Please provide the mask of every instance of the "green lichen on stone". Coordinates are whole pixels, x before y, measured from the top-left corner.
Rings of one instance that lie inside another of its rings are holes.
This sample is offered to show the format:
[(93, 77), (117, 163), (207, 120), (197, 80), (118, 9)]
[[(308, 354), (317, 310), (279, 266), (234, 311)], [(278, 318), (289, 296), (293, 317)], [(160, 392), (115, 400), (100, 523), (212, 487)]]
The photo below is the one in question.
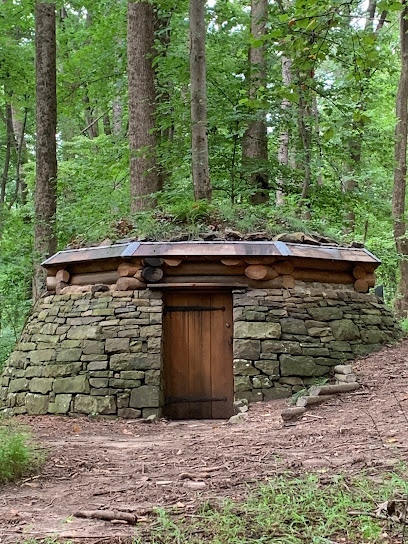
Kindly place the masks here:
[(235, 337), (242, 339), (279, 339), (281, 335), (281, 326), (279, 323), (269, 322), (238, 322), (235, 327)]
[(330, 327), (334, 337), (337, 340), (355, 340), (360, 338), (360, 332), (358, 327), (351, 320), (347, 319), (343, 319), (339, 320), (330, 322)]
[(53, 390), (56, 394), (63, 393), (89, 393), (89, 378), (85, 375), (81, 375), (77, 376), (73, 376), (62, 378), (56, 378), (53, 386)]
[(135, 408), (139, 408), (158, 407), (160, 403), (160, 388), (157, 386), (149, 386), (145, 385), (136, 389), (133, 389), (131, 393), (130, 403), (130, 407)]
[(49, 400), (49, 395), (41, 395), (33, 393), (27, 393), (25, 400), (25, 406), (28, 414), (33, 415), (43, 415), (48, 412)]

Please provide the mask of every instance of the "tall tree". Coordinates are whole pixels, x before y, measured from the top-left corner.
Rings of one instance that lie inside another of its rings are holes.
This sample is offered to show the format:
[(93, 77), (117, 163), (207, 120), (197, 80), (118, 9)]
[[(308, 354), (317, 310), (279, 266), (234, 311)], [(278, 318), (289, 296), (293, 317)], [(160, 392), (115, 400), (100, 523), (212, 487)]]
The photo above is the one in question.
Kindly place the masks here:
[(192, 173), (195, 199), (205, 199), (210, 201), (212, 197), (212, 190), (209, 172), (208, 140), (207, 135), (207, 101), (206, 78), (206, 54), (205, 50), (206, 38), (205, 11), (205, 0), (190, 0), (189, 16), (190, 22), (190, 69), (192, 141)]
[(55, 22), (55, 4), (36, 2), (36, 9), (36, 137), (36, 176), (35, 199), (35, 231), (34, 236), (35, 264), (33, 288), (33, 294), (36, 299), (44, 289), (45, 275), (38, 263), (44, 258), (55, 252), (57, 245), (55, 226), (56, 202), (56, 186), (57, 170), (56, 147), (57, 102), (56, 87), (56, 45)]
[[(360, 73), (359, 68), (356, 72), (357, 76), (358, 87), (357, 91), (359, 96), (357, 106), (353, 116), (351, 136), (348, 143), (349, 155), (347, 175), (343, 181), (343, 191), (352, 193), (359, 187), (358, 179), (361, 169), (363, 145), (363, 141), (365, 137), (366, 125), (364, 118), (364, 114), (368, 106), (369, 97), (368, 88), (373, 71), (377, 69), (377, 65), (374, 61), (366, 66)], [(377, 7), (377, 0), (369, 0), (365, 16), (365, 25), (362, 31), (363, 35), (359, 40), (364, 39), (364, 35), (370, 39), (375, 43), (377, 37), (384, 24), (387, 15), (387, 11), (382, 11), (375, 29), (374, 23)], [(355, 211), (352, 209), (347, 212), (346, 218), (349, 224), (344, 232), (354, 232), (356, 217)], [(353, 63), (358, 65), (356, 53), (354, 53)]]
[(128, 35), (128, 74), (129, 96), (129, 134), (130, 156), (130, 183), (131, 211), (135, 212), (154, 207), (155, 200), (152, 194), (158, 191), (158, 177), (156, 164), (155, 101), (155, 72), (153, 64), (154, 56), (154, 28), (155, 18), (152, 4), (147, 0), (129, 0), (128, 5), (128, 15), (127, 19)]
[(394, 236), (397, 250), (401, 257), (400, 266), (400, 280), (398, 294), (394, 304), (399, 316), (407, 317), (408, 313), (408, 251), (407, 228), (405, 216), (406, 180), (407, 172), (408, 115), (408, 6), (406, 0), (402, 0), (403, 8), (400, 15), (400, 37), (401, 71), (396, 101), (396, 112), (397, 122), (395, 132), (395, 160), (392, 210), (394, 222)]
[[(249, 49), (250, 73), (250, 86), (249, 95), (251, 99), (256, 100), (261, 89), (266, 87), (267, 76), (266, 71), (265, 38), (267, 33), (268, 7), (268, 0), (252, 0), (251, 7), (251, 39), (252, 43)], [(244, 135), (243, 142), (243, 163), (247, 165), (250, 170), (255, 170), (251, 164), (254, 160), (259, 161), (267, 161), (268, 157), (267, 126), (266, 128), (265, 114), (262, 112), (262, 117), (251, 121)], [(250, 175), (250, 183), (257, 188), (256, 192), (251, 196), (251, 202), (256, 204), (268, 201), (269, 197), (268, 192), (268, 174), (262, 166), (254, 168), (256, 171)]]
[[(289, 120), (287, 119), (287, 115), (291, 107), (291, 103), (288, 98), (284, 98), (281, 103), (282, 120), (283, 126), (279, 136), (278, 162), (284, 167), (288, 167), (289, 163)], [(292, 60), (288, 57), (282, 54), (281, 64), (282, 78), (283, 83), (287, 88), (292, 84)], [(284, 205), (284, 197), (285, 193), (284, 180), (284, 176), (282, 176), (277, 180), (276, 199), (276, 205), (280, 206)]]

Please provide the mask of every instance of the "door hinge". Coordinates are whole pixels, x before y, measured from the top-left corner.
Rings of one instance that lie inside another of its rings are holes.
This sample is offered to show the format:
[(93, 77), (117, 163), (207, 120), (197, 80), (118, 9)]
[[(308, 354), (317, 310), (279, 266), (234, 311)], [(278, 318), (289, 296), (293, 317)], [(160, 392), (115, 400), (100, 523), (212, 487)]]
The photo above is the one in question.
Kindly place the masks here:
[(221, 307), (205, 306), (164, 306), (163, 312), (164, 314), (172, 312), (184, 312), (205, 311), (225, 311), (225, 306)]
[(225, 402), (227, 401), (227, 397), (169, 397), (167, 398), (166, 399), (166, 405), (171, 404), (177, 403), (200, 402)]

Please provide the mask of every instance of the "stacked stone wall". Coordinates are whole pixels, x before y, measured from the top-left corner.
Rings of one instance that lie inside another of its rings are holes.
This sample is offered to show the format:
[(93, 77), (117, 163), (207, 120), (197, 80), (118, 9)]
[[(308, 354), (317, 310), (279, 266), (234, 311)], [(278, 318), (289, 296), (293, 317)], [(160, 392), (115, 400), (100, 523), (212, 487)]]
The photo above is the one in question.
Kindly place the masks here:
[(234, 309), (234, 360), (235, 398), (257, 401), (287, 397), (309, 385), (316, 382), (317, 378), (330, 376), (333, 366), (368, 354), (398, 340), (402, 333), (392, 313), (379, 298), (371, 294), (360, 294), (345, 286), (329, 284), (307, 284), (297, 281), (297, 287), (287, 290), (275, 289), (237, 290), (233, 293)]
[[(160, 415), (164, 402), (163, 390), (162, 335), (163, 301), (161, 292), (147, 289), (141, 291), (71, 294), (49, 296), (39, 301), (25, 327), (21, 338), (0, 377), (0, 408), (15, 414), (97, 414), (133, 418)], [(345, 286), (297, 283), (295, 289), (242, 289), (233, 291), (234, 315), (234, 364), (235, 398), (256, 401), (287, 397), (320, 378), (330, 376), (333, 366), (372, 352), (400, 338), (401, 332), (390, 310), (374, 295), (360, 294)]]
[(15, 414), (63, 414), (67, 413), (117, 415), (129, 418), (145, 417), (160, 413), (161, 400), (161, 367), (162, 307), (161, 292), (146, 291), (73, 294), (49, 296), (39, 301), (26, 325), (21, 338), (3, 371), (0, 383), (0, 405)]

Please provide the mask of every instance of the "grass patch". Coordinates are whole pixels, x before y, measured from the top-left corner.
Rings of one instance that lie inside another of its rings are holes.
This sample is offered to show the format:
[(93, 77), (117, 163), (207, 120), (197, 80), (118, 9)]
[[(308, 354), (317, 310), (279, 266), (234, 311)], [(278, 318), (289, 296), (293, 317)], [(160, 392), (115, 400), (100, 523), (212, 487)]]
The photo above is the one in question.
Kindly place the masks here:
[[(371, 544), (390, 543), (391, 532), (395, 537), (403, 529), (400, 523), (388, 526), (386, 521), (367, 515), (375, 512), (379, 504), (398, 494), (405, 498), (408, 490), (408, 484), (397, 474), (384, 474), (381, 485), (369, 478), (347, 479), (343, 477), (323, 478), (312, 474), (299, 479), (288, 474), (271, 480), (251, 493), (247, 500), (240, 505), (226, 500), (219, 506), (206, 504), (197, 514), (190, 515), (169, 513), (163, 510), (157, 510), (157, 520), (146, 530), (139, 529), (134, 544), (263, 544), (330, 544), (334, 543), (355, 544)], [(368, 513), (359, 515), (351, 515), (350, 511)]]
[(37, 470), (43, 461), (43, 456), (32, 442), (30, 433), (26, 430), (9, 423), (2, 423), (0, 426), (0, 485), (20, 478)]

